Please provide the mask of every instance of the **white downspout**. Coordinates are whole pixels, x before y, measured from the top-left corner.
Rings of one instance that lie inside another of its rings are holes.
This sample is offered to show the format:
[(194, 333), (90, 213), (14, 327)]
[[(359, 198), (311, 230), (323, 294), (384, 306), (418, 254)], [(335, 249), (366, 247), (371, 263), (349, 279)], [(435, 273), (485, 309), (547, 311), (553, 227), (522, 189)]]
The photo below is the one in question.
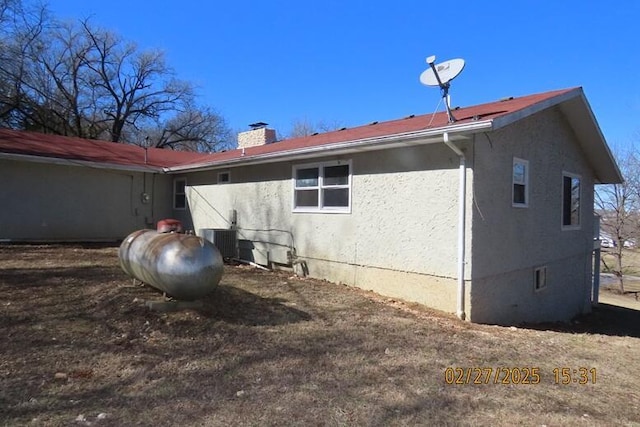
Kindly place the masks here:
[(458, 155), (460, 161), (459, 168), (459, 206), (458, 229), (458, 278), (457, 301), (457, 314), (460, 319), (465, 320), (466, 316), (465, 309), (465, 253), (466, 243), (465, 239), (466, 225), (466, 161), (464, 153), (450, 140), (448, 132), (444, 132), (443, 137), (444, 143)]

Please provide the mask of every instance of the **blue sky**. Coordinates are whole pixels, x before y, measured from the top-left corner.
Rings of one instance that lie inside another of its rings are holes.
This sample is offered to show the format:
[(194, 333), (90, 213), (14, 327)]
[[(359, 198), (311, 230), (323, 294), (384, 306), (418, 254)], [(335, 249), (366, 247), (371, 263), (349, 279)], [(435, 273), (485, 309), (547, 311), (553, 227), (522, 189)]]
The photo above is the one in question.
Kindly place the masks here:
[(249, 123), (261, 121), (286, 134), (295, 120), (337, 122), (348, 127), (371, 122), (389, 120), (412, 114), (433, 113), (440, 99), (439, 89), (421, 86), (418, 75), (427, 67), (425, 57), (436, 54), (438, 61), (459, 57), (466, 60), (465, 70), (452, 84), (451, 94), (453, 106), (465, 106), (496, 100), (506, 96), (516, 96), (582, 85), (608, 142), (615, 147), (640, 141), (640, 0), (606, 1), (601, 0), (448, 2), (444, 1), (248, 1), (224, 1), (49, 0), (50, 8), (58, 18), (75, 19), (90, 17), (94, 24), (114, 31), (143, 48), (161, 48), (180, 77), (199, 85), (203, 103), (214, 107), (225, 117), (234, 131), (246, 130)]

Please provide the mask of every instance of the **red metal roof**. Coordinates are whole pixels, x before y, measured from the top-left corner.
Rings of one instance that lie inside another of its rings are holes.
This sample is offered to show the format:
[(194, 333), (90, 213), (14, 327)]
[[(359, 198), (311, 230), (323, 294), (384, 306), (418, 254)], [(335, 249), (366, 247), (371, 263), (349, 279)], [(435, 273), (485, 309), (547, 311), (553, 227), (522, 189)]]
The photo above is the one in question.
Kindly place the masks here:
[[(190, 161), (180, 166), (193, 165), (200, 163), (209, 163), (213, 165), (217, 162), (222, 162), (242, 158), (247, 159), (265, 154), (290, 151), (319, 146), (398, 134), (432, 128), (441, 128), (449, 125), (447, 111), (443, 111), (435, 114), (427, 114), (383, 122), (375, 122), (371, 124), (309, 136), (288, 139), (265, 145), (246, 148), (243, 155), (241, 148), (220, 153), (215, 153), (199, 159), (199, 161)], [(456, 109), (452, 112), (456, 120), (455, 125), (482, 120), (491, 120), (521, 110), (563, 94), (576, 90), (576, 88), (570, 88), (515, 98), (512, 97), (494, 102)]]
[[(449, 124), (447, 113), (443, 111), (435, 114), (427, 114), (340, 130), (315, 135), (284, 140), (266, 145), (248, 148), (244, 150), (238, 149), (213, 154), (194, 153), (152, 148), (148, 149), (146, 164), (144, 148), (133, 145), (12, 130), (0, 129), (0, 153), (9, 153), (51, 158), (85, 161), (133, 167), (146, 167), (155, 168), (207, 164), (267, 154), (351, 141), (380, 137), (433, 128), (445, 127)], [(574, 90), (574, 88), (542, 93), (473, 106), (455, 109), (453, 113), (456, 119), (455, 125), (482, 120), (490, 120), (516, 112)]]
[(202, 158), (203, 153), (182, 152), (163, 149), (151, 148), (147, 150), (145, 163), (145, 150), (141, 147), (128, 144), (61, 136), (32, 132), (0, 129), (0, 153), (5, 153), (77, 161), (84, 161), (103, 164), (130, 167), (146, 167), (154, 169), (179, 165)]

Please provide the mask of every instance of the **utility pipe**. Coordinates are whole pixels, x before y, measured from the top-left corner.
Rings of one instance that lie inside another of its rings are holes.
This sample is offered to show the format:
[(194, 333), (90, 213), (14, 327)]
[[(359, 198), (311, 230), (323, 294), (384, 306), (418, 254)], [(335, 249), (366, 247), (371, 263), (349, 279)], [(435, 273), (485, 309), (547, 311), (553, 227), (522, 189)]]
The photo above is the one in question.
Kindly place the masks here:
[(444, 131), (443, 136), (444, 143), (459, 157), (459, 196), (458, 237), (458, 277), (457, 300), (457, 314), (460, 319), (465, 320), (466, 316), (465, 309), (465, 255), (466, 243), (465, 239), (466, 225), (466, 161), (464, 153), (449, 139), (449, 133)]

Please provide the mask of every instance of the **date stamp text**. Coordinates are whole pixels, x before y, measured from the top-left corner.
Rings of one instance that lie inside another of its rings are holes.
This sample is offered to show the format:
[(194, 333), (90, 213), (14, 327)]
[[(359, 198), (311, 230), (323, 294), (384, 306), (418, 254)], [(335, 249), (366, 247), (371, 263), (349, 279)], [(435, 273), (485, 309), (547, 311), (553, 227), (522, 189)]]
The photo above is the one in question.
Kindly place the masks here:
[[(542, 378), (541, 368), (537, 367), (447, 367), (444, 372), (444, 380), (447, 385), (483, 385), (487, 384), (508, 385), (532, 385), (541, 384)], [(596, 368), (581, 367), (576, 368), (564, 367), (557, 367), (552, 369), (553, 383), (560, 385), (578, 384), (579, 385), (596, 384), (597, 376), (597, 372)]]

